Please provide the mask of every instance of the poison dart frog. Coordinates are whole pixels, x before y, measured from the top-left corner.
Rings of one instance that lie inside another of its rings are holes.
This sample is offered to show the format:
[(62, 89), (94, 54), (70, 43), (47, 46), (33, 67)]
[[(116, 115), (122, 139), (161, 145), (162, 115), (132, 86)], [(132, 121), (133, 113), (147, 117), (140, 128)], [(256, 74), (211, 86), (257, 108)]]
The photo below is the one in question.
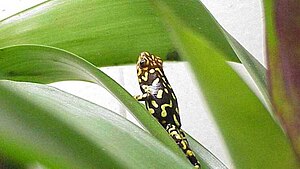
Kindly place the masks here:
[(200, 168), (200, 164), (190, 147), (185, 135), (184, 131), (181, 129), (181, 125), (178, 106), (177, 99), (174, 92), (165, 75), (163, 69), (163, 62), (161, 58), (152, 54), (148, 52), (142, 52), (138, 58), (137, 65), (136, 64), (138, 80), (141, 90), (143, 94), (135, 96), (135, 99), (139, 101), (145, 101), (146, 108), (157, 120), (161, 124), (182, 150), (188, 159), (192, 164), (196, 168)]

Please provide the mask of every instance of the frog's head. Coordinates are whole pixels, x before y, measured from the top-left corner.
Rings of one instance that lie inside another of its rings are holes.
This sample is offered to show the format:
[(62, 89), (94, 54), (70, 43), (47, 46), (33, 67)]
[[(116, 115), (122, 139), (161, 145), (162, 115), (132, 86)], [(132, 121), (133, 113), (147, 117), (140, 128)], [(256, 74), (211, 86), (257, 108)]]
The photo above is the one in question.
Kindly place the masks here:
[(150, 52), (142, 52), (139, 56), (137, 64), (137, 68), (144, 69), (144, 70), (148, 69), (157, 68), (161, 68), (162, 66), (162, 59), (159, 57), (149, 53)]

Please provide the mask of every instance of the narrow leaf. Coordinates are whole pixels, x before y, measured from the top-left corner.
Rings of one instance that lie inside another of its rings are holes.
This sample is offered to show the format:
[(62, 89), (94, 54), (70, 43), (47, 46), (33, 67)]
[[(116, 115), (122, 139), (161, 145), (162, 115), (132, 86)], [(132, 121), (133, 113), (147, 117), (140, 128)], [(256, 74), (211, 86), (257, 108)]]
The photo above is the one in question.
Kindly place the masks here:
[(227, 38), (233, 49), (236, 53), (241, 62), (246, 69), (247, 70), (257, 86), (262, 95), (264, 100), (266, 104), (265, 104), (268, 109), (272, 114), (273, 116), (272, 104), (271, 106), (270, 96), (268, 90), (267, 85), (266, 68), (254, 57), (235, 39), (227, 32), (224, 29), (224, 32)]
[(295, 151), (298, 157), (298, 161), (300, 161), (300, 94), (300, 51), (300, 44), (299, 40), (300, 36), (300, 2), (292, 0), (279, 0), (275, 1), (265, 0), (264, 2), (267, 32), (266, 36), (268, 56), (268, 81), (270, 94), (272, 98), (272, 102), (277, 115), (283, 127), (286, 131), (293, 145)]
[(192, 149), (195, 153), (197, 158), (198, 159), (202, 162), (201, 164), (203, 168), (212, 169), (227, 169), (227, 167), (215, 156), (207, 149), (198, 142), (194, 138), (187, 134), (187, 138)]

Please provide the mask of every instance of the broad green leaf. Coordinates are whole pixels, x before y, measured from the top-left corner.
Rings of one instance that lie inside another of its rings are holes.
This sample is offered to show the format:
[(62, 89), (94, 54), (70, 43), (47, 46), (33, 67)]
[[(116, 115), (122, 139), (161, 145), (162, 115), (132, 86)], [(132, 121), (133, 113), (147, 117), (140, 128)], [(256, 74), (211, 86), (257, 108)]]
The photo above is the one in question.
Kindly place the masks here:
[(264, 0), (265, 15), (266, 21), (266, 35), (268, 59), (268, 69), (269, 67), (268, 78), (269, 90), (272, 97), (272, 102), (277, 115), (280, 120), (283, 127), (289, 136), (299, 160), (300, 162), (300, 118), (299, 120), (300, 112), (300, 65), (299, 67), (300, 59), (300, 44), (299, 40), (300, 36), (300, 31), (299, 27), (300, 23), (300, 1), (285, 0), (287, 1), (280, 0), (274, 1), (268, 0)]
[[(12, 17), (6, 19), (0, 22), (0, 47), (22, 44), (37, 44), (53, 46), (64, 49), (77, 54), (97, 66), (117, 65), (136, 62), (136, 55), (141, 52), (147, 50), (162, 56), (166, 61), (166, 54), (175, 51), (167, 33), (149, 1), (145, 0), (104, 0), (90, 1), (52, 0), (20, 13)], [(222, 38), (219, 42), (213, 42), (217, 48), (227, 54), (229, 60), (237, 61), (238, 60), (227, 43), (222, 43), (226, 38)], [(205, 27), (213, 25), (210, 20), (211, 17), (205, 13), (201, 16), (202, 10), (194, 14), (199, 16), (203, 23), (207, 23)], [(197, 11), (198, 6), (190, 4), (180, 11)], [(214, 29), (211, 33), (207, 34), (210, 37), (216, 37), (215, 33), (220, 34), (220, 30)]]
[(183, 154), (178, 147), (159, 123), (148, 113), (144, 107), (140, 104), (124, 89), (108, 76), (91, 64), (75, 55), (65, 51), (50, 47), (30, 45), (23, 45), (19, 46), (16, 46), (0, 49), (0, 65), (2, 66), (0, 70), (0, 79), (35, 82), (42, 83), (47, 83), (64, 80), (83, 80), (93, 82), (102, 85), (127, 107), (128, 109), (149, 132), (179, 155), (183, 156)]
[[(0, 49), (0, 64), (3, 67), (0, 70), (1, 79), (6, 79), (22, 81), (28, 81), (42, 83), (48, 83), (63, 80), (84, 80), (93, 82), (104, 85), (115, 96), (123, 103), (146, 129), (157, 138), (170, 147), (174, 151), (182, 156), (181, 152), (171, 139), (167, 135), (165, 131), (149, 114), (143, 107), (139, 104), (121, 87), (118, 84), (95, 67), (81, 59), (75, 55), (64, 51), (53, 48), (43, 46), (27, 45), (22, 45), (20, 46), (16, 46)], [(191, 145), (198, 149), (194, 151), (200, 151), (207, 156), (205, 157), (200, 157), (210, 166), (221, 166), (221, 162), (219, 162), (202, 146), (196, 142)]]
[[(179, 0), (162, 0), (168, 7), (174, 11), (174, 15), (179, 18), (184, 22), (180, 23), (191, 29), (196, 33), (202, 36), (206, 41), (203, 43), (209, 43), (221, 52), (226, 59), (237, 62), (240, 62), (230, 45), (226, 38), (223, 34), (223, 31), (220, 26), (214, 18), (202, 3), (201, 1), (197, 0), (189, 0), (185, 1)], [(147, 0), (153, 4), (155, 3), (155, 0)], [(155, 10), (156, 8), (154, 4)]]
[(44, 85), (6, 81), (0, 81), (0, 112), (1, 116), (0, 123), (0, 150), (18, 159), (26, 162), (31, 161), (39, 161), (44, 165), (51, 168), (80, 168), (84, 169), (89, 168), (160, 168), (192, 168), (187, 161), (179, 157), (150, 135), (135, 125), (118, 115), (106, 109), (51, 87)]
[[(266, 70), (262, 64), (258, 62), (255, 58), (228, 33), (222, 27), (214, 18), (201, 2), (202, 1), (196, 0), (181, 1), (167, 0), (162, 0), (169, 8), (173, 10), (173, 15), (181, 19), (182, 20), (181, 24), (190, 28), (197, 34), (203, 37), (203, 43), (207, 43), (218, 50), (222, 55), (225, 59), (235, 56), (239, 57), (232, 61), (240, 62), (244, 65), (246, 69), (249, 73), (258, 87), (258, 88), (262, 94), (268, 108), (271, 110), (270, 98), (269, 97), (266, 85)], [(150, 1), (155, 3), (155, 0), (148, 0)]]
[(294, 154), (288, 140), (282, 130), (271, 117), (267, 110), (249, 88), (231, 68), (227, 64), (224, 59), (223, 53), (216, 49), (213, 44), (207, 43), (205, 38), (182, 24), (182, 20), (174, 15), (172, 8), (169, 8), (169, 5), (160, 1), (156, 1), (157, 8), (161, 13), (172, 34), (173, 40), (181, 54), (189, 60), (201, 87), (205, 97), (227, 145), (235, 166), (240, 169), (249, 168), (285, 168), (294, 169), (299, 168)]

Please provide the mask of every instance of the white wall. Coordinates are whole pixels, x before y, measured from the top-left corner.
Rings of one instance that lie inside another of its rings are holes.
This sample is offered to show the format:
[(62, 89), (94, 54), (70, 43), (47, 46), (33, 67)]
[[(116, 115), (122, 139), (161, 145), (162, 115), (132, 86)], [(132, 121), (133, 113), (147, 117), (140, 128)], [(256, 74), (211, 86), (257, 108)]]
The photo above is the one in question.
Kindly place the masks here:
[[(220, 159), (230, 168), (234, 168), (231, 162), (216, 126), (202, 97), (200, 92), (194, 82), (194, 77), (190, 72), (187, 63), (171, 63), (165, 63), (165, 72), (176, 93), (178, 99), (183, 128), (200, 142), (204, 145)], [(231, 34), (252, 54), (261, 62), (265, 63), (263, 54), (262, 15), (261, 8), (259, 0), (202, 0), (202, 1), (225, 29)], [(133, 117), (106, 91), (97, 85), (84, 82), (59, 82), (51, 85), (91, 101), (113, 110), (133, 121), (135, 121)], [(135, 68), (133, 64), (130, 66), (108, 67), (100, 68), (118, 82), (133, 95), (140, 93), (137, 81)], [(23, 4), (29, 5), (30, 2), (37, 3), (41, 1), (7, 0), (5, 1), (0, 1), (0, 20), (9, 15), (17, 10), (24, 8)], [(240, 71), (244, 79), (248, 80), (254, 90), (256, 90), (242, 66), (233, 66)]]

